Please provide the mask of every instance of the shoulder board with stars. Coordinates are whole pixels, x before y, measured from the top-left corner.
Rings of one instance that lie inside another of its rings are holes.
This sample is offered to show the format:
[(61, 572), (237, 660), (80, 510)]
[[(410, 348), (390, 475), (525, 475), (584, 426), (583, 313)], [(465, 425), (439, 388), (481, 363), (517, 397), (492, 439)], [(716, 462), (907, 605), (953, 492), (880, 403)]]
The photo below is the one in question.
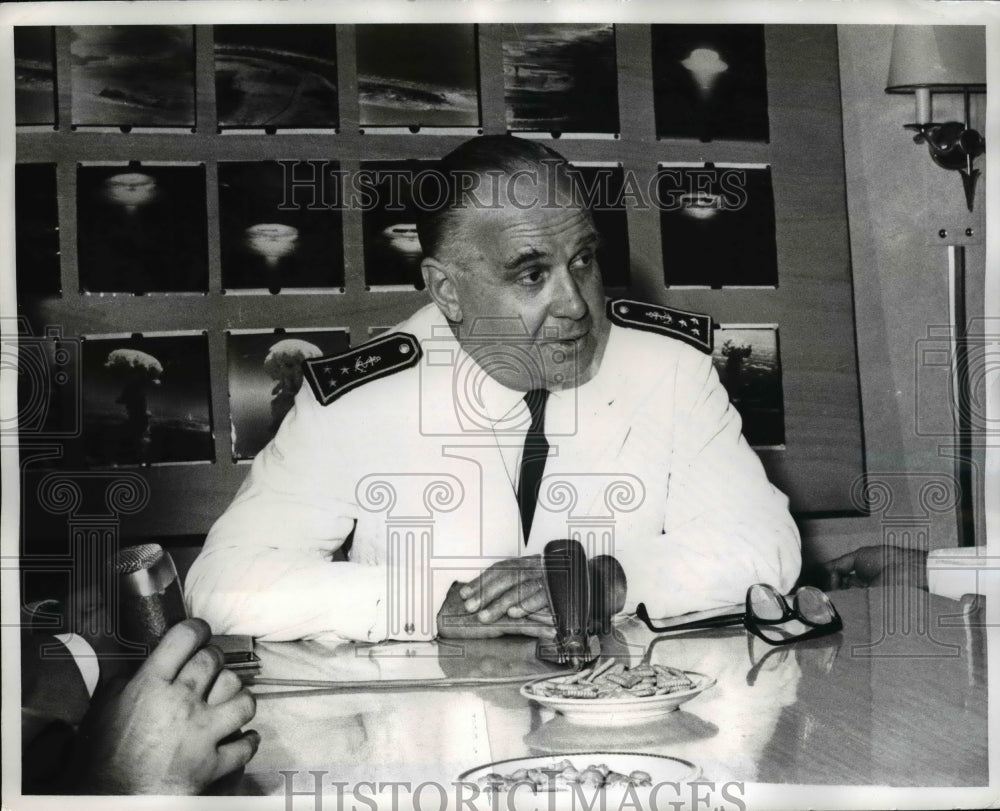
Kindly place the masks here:
[(712, 320), (710, 316), (626, 299), (615, 299), (608, 302), (607, 313), (610, 320), (617, 325), (667, 335), (685, 342), (711, 355), (713, 347), (713, 337)]
[(389, 333), (341, 354), (306, 360), (303, 365), (303, 373), (319, 403), (325, 407), (347, 392), (364, 384), (416, 365), (421, 357), (421, 349), (416, 337), (407, 333)]

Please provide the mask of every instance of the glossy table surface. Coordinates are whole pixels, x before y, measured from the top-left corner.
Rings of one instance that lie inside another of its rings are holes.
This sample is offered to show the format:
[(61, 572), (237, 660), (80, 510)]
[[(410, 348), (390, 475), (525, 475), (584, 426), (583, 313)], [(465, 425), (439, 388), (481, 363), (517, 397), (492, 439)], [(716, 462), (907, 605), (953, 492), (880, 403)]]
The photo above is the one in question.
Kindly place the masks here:
[[(963, 604), (910, 588), (841, 590), (831, 595), (845, 623), (842, 633), (783, 647), (768, 647), (740, 627), (655, 636), (634, 619), (624, 619), (604, 650), (708, 674), (718, 680), (716, 685), (668, 716), (635, 727), (579, 727), (518, 694), (524, 681), (555, 669), (534, 659), (534, 641), (516, 638), (452, 645), (438, 643), (365, 645), (308, 642), (258, 644), (264, 677), (367, 682), (356, 688), (254, 686), (259, 708), (252, 726), (262, 733), (262, 746), (247, 769), (243, 789), (249, 793), (283, 793), (286, 784), (281, 772), (323, 771), (325, 781), (453, 780), (473, 766), (511, 758), (602, 751), (635, 751), (679, 757), (697, 763), (706, 781), (897, 786), (981, 786), (987, 783), (987, 696), (985, 622), (980, 613), (963, 611)], [(413, 678), (430, 680), (426, 686), (414, 686)], [(506, 683), (475, 683), (493, 677)]]

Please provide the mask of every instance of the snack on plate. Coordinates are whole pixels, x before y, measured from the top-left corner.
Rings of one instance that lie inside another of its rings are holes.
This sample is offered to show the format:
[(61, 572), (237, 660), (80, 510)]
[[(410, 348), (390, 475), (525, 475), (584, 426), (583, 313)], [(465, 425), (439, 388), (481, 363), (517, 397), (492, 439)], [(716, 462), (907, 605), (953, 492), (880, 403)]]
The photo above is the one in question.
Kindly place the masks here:
[(478, 780), (479, 787), (486, 791), (497, 791), (508, 790), (521, 785), (530, 786), (534, 792), (553, 791), (569, 789), (574, 783), (587, 788), (599, 789), (607, 787), (631, 785), (637, 787), (652, 787), (652, 778), (647, 772), (636, 770), (627, 775), (613, 771), (605, 764), (596, 765), (592, 764), (579, 771), (570, 760), (565, 759), (546, 768), (530, 769), (519, 769), (508, 775), (493, 773), (486, 775)]
[(541, 697), (591, 699), (637, 698), (666, 695), (694, 688), (696, 684), (682, 671), (662, 665), (643, 664), (631, 670), (622, 663), (613, 664), (613, 660), (608, 660), (602, 664), (563, 679), (543, 681), (530, 686), (530, 692)]

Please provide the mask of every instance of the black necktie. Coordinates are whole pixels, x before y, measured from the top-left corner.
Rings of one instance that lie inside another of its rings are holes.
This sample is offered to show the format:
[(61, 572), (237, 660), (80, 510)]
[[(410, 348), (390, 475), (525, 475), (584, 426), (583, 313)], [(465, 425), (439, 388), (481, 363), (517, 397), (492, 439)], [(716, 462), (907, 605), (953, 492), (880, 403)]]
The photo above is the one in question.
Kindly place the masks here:
[(517, 499), (521, 517), (524, 541), (527, 545), (549, 446), (544, 434), (544, 416), (545, 406), (549, 392), (545, 389), (535, 389), (527, 392), (524, 398), (531, 414), (531, 422), (525, 438), (517, 490)]

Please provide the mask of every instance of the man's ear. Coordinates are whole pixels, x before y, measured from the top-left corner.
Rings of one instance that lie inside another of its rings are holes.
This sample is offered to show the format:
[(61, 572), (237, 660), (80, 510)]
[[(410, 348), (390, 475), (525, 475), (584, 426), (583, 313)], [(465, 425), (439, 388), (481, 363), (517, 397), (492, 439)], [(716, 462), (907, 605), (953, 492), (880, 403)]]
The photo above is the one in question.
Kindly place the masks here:
[(421, 263), (421, 269), (425, 285), (433, 300), (448, 320), (459, 324), (462, 320), (462, 311), (456, 286), (453, 277), (456, 270), (453, 266), (447, 265), (431, 257), (425, 257)]

